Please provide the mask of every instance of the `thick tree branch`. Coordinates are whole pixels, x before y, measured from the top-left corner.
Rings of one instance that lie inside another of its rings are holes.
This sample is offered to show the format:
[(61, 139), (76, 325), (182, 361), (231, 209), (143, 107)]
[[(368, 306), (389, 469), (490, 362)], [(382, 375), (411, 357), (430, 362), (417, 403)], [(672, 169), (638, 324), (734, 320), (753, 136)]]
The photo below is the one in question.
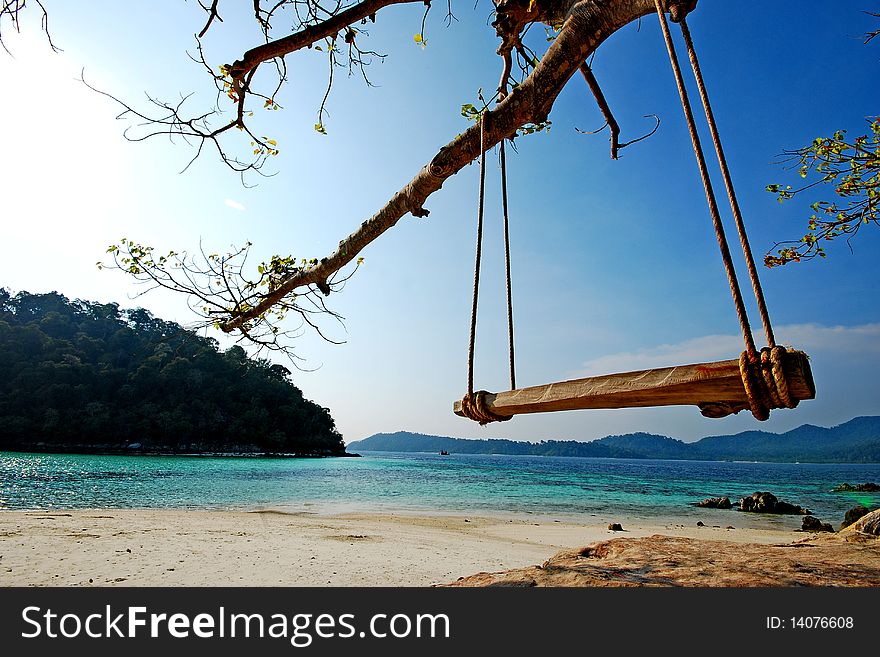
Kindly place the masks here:
[[(487, 110), (485, 142), (487, 151), (525, 124), (542, 122), (546, 119), (558, 95), (571, 77), (603, 41), (626, 24), (656, 11), (654, 0), (621, 0), (615, 3), (604, 0), (581, 0), (570, 5), (560, 32), (532, 73), (492, 110)], [(299, 288), (311, 285), (324, 286), (330, 277), (358, 256), (362, 249), (392, 227), (407, 213), (422, 217), (428, 214), (423, 207), (425, 200), (440, 188), (446, 180), (480, 155), (480, 126), (474, 125), (440, 149), (431, 161), (383, 207), (340, 243), (334, 253), (312, 265), (296, 270), (269, 293), (261, 297), (247, 311), (239, 313), (220, 325), (225, 332), (230, 332), (263, 315), (274, 305)], [(695, 8), (696, 0), (667, 1), (666, 5), (673, 13), (673, 19)], [(291, 37), (288, 43), (305, 42), (302, 32)], [(244, 62), (255, 62), (252, 55), (258, 48), (245, 55)], [(374, 0), (377, 7), (394, 3), (387, 0)], [(349, 10), (365, 11), (362, 7), (372, 3), (366, 2)], [(235, 66), (245, 71), (244, 64), (237, 62)], [(522, 0), (526, 8), (532, 4), (527, 0)], [(517, 0), (507, 0), (509, 5)]]

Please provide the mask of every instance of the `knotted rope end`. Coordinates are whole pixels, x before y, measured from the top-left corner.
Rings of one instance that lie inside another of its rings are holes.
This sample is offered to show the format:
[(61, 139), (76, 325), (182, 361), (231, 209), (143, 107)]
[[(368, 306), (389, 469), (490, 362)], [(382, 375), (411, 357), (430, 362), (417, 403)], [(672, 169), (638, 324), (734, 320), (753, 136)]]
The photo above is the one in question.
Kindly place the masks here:
[(461, 411), (464, 416), (479, 423), (482, 426), (492, 422), (510, 420), (513, 416), (497, 414), (490, 408), (486, 399), (486, 395), (491, 394), (484, 390), (481, 390), (465, 394), (461, 401)]
[(791, 395), (785, 370), (785, 360), (788, 350), (780, 345), (761, 349), (760, 353), (745, 351), (740, 355), (739, 366), (742, 380), (752, 414), (759, 422), (769, 419), (770, 410), (777, 408), (795, 408), (800, 401)]

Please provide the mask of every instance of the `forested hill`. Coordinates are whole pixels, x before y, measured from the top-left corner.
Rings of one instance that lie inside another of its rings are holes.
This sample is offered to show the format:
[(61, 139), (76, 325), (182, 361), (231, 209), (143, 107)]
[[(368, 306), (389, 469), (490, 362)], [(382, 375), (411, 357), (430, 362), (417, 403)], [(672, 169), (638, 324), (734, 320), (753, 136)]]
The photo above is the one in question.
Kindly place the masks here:
[(637, 458), (707, 460), (737, 460), (783, 462), (831, 462), (880, 463), (880, 417), (860, 417), (831, 428), (804, 425), (782, 434), (759, 431), (748, 431), (733, 435), (707, 437), (692, 443), (654, 434), (640, 433), (607, 437), (589, 442), (569, 441), (542, 441), (535, 443), (496, 439), (472, 440), (402, 432), (378, 434), (350, 444), (348, 448), (361, 451), (448, 452), (452, 453)]
[(215, 339), (198, 336), (176, 324), (156, 318), (144, 309), (124, 310), (117, 305), (67, 299), (58, 293), (10, 295), (9, 291), (0, 290), (0, 450), (171, 452), (262, 452), (310, 455), (343, 455), (346, 449), (328, 410), (306, 399), (289, 379), (289, 369), (265, 360), (249, 359), (239, 346), (220, 352)]

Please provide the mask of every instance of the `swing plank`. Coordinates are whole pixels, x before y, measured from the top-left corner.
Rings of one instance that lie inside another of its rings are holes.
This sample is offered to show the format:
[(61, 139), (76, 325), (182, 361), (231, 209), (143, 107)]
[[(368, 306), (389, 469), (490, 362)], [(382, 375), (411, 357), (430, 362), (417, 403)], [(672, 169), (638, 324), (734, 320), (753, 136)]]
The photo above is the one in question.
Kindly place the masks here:
[[(720, 417), (749, 408), (748, 400), (740, 374), (738, 360), (721, 361), (604, 375), (506, 391), (486, 395), (487, 406), (496, 414), (505, 415), (588, 409), (609, 409), (682, 405), (697, 405), (708, 417)], [(784, 367), (792, 399), (802, 400), (815, 398), (815, 388), (807, 355), (802, 351), (789, 350), (785, 356)], [(462, 415), (460, 401), (456, 401), (453, 410), (458, 415)]]

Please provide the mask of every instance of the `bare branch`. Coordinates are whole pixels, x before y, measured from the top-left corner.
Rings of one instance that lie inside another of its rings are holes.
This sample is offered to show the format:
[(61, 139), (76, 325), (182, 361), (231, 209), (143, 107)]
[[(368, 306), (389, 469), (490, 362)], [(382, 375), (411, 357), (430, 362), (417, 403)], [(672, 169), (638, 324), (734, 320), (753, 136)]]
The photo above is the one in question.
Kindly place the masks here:
[(580, 65), (579, 69), (586, 81), (606, 121), (606, 126), (610, 129), (611, 152), (611, 158), (615, 160), (618, 159), (619, 140), (620, 128), (591, 69), (588, 64), (585, 62)]
[[(872, 40), (880, 34), (880, 29), (877, 29), (870, 31), (865, 34), (864, 43), (866, 44)], [(876, 18), (880, 18), (880, 13), (872, 12), (863, 12)]]
[(206, 34), (212, 23), (216, 18), (219, 22), (223, 22), (223, 18), (219, 16), (217, 9), (220, 0), (213, 0), (211, 6), (207, 7), (199, 0), (199, 4), (204, 10), (208, 12), (209, 16), (205, 25), (198, 34), (198, 38), (202, 38)]
[(645, 115), (645, 118), (653, 117), (656, 123), (651, 131), (642, 136), (624, 143), (619, 143), (620, 128), (589, 65), (584, 61), (580, 69), (589, 86), (606, 121), (604, 125), (595, 131), (585, 131), (575, 128), (578, 133), (591, 135), (600, 133), (606, 127), (610, 128), (611, 158), (615, 160), (619, 158), (619, 150), (648, 138), (655, 134), (661, 124), (658, 116), (654, 114)]
[(251, 49), (229, 67), (230, 73), (233, 79), (239, 80), (251, 70), (262, 63), (308, 47), (321, 40), (335, 36), (347, 27), (376, 14), (380, 10), (390, 5), (420, 2), (424, 0), (366, 0), (316, 23), (309, 24), (298, 32)]
[[(200, 155), (206, 143), (213, 145), (223, 162), (234, 171), (241, 173), (252, 171), (265, 175), (271, 175), (261, 171), (268, 158), (277, 155), (278, 149), (271, 141), (253, 133), (239, 116), (216, 127), (212, 127), (211, 120), (223, 114), (218, 108), (190, 117), (183, 116), (182, 109), (190, 96), (184, 96), (174, 105), (147, 95), (147, 100), (159, 112), (154, 115), (147, 115), (109, 93), (95, 87), (85, 79), (83, 71), (81, 80), (89, 89), (110, 99), (123, 108), (117, 118), (134, 120), (135, 124), (126, 129), (123, 134), (126, 139), (135, 142), (143, 141), (159, 136), (166, 136), (173, 142), (176, 137), (197, 148), (195, 154), (183, 169), (187, 170)], [(234, 128), (244, 131), (250, 138), (254, 153), (253, 159), (247, 163), (226, 152), (220, 140), (220, 136)]]
[[(9, 20), (13, 29), (17, 32), (21, 32), (21, 15), (27, 7), (27, 0), (0, 0), (0, 44), (7, 53), (11, 55), (3, 39), (2, 29), (5, 19)], [(52, 50), (57, 53), (62, 52), (53, 41), (48, 22), (48, 12), (40, 0), (33, 0), (41, 10), (41, 28)]]

